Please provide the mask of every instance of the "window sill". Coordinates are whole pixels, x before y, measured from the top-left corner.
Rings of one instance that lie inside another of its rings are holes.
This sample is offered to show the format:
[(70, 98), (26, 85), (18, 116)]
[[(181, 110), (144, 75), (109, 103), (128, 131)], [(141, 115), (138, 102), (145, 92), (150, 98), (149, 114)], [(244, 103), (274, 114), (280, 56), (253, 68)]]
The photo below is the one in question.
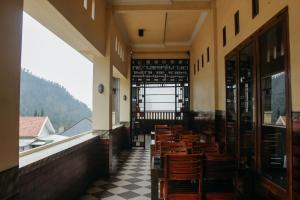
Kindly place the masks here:
[(72, 147), (89, 140), (98, 136), (99, 136), (99, 134), (91, 132), (87, 132), (71, 137), (62, 141), (52, 143), (39, 147), (25, 151), (19, 153), (19, 168), (21, 168), (33, 163), (60, 152)]

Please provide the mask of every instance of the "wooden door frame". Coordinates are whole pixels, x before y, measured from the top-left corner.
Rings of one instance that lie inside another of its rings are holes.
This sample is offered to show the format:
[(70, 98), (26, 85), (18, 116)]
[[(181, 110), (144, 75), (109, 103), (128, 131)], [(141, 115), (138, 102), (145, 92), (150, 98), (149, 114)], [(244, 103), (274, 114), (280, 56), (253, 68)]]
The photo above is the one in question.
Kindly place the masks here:
[[(256, 172), (260, 175), (262, 186), (274, 196), (281, 199), (292, 199), (292, 112), (291, 89), (290, 59), (289, 30), (289, 22), (288, 7), (285, 7), (271, 19), (249, 37), (238, 45), (229, 53), (225, 57), (225, 66), (227, 59), (235, 55), (237, 59), (236, 64), (236, 80), (238, 80), (239, 75), (238, 71), (239, 53), (241, 50), (252, 42), (254, 43), (255, 58), (254, 59), (254, 78), (255, 102), (256, 113), (255, 141), (255, 160)], [(286, 134), (286, 140), (287, 170), (287, 175), (288, 183), (287, 190), (274, 183), (261, 175), (261, 138), (262, 118), (261, 91), (261, 83), (260, 70), (261, 68), (259, 60), (260, 56), (259, 53), (259, 37), (281, 21), (283, 25), (283, 37), (285, 48), (284, 69), (286, 76), (285, 81), (286, 97), (286, 115), (287, 119)], [(236, 127), (237, 135), (237, 157), (240, 158), (240, 143), (239, 122), (240, 116), (239, 99), (237, 100), (236, 106), (237, 108), (237, 123)], [(227, 113), (225, 116), (225, 125), (227, 128)], [(237, 97), (239, 97), (239, 88), (236, 93)], [(225, 129), (225, 137), (227, 137), (227, 129)], [(225, 113), (227, 109), (226, 102), (225, 104)], [(225, 69), (225, 81), (227, 74)], [(225, 101), (227, 98), (227, 93), (225, 89), (226, 96)], [(238, 88), (239, 82), (236, 82)]]

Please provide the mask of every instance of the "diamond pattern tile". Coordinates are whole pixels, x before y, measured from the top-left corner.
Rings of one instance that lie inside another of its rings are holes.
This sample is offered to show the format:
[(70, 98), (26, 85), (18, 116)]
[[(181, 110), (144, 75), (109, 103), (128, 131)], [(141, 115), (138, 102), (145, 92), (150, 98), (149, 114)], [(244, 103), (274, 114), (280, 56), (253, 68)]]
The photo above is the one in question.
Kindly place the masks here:
[(138, 148), (131, 151), (126, 151), (122, 152), (119, 156), (119, 163), (117, 164), (119, 171), (113, 176), (108, 180), (98, 180), (93, 183), (87, 190), (85, 195), (80, 198), (80, 200), (123, 200), (127, 199), (134, 200), (150, 200), (151, 194), (151, 188), (150, 165), (150, 153), (149, 149), (138, 149)]

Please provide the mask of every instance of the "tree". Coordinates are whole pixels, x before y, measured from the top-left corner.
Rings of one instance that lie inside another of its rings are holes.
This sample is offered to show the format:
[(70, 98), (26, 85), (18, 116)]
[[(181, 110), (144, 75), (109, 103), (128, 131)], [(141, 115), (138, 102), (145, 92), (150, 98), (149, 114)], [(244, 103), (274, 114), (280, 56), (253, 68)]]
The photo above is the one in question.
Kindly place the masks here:
[(74, 98), (67, 90), (60, 85), (56, 83), (42, 79), (33, 75), (29, 73), (22, 69), (21, 78), (20, 103), (20, 112), (21, 116), (31, 116), (34, 114), (35, 117), (40, 116), (47, 116), (50, 118), (55, 130), (62, 126), (66, 128), (70, 127), (82, 119), (91, 116), (91, 110), (83, 103)]

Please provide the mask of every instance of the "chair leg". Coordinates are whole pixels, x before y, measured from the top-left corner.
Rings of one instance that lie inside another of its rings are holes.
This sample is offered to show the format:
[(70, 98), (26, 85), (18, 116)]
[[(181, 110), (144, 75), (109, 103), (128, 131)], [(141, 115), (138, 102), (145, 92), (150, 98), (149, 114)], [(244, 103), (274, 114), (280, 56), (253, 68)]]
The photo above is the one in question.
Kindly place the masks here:
[(164, 181), (160, 181), (160, 186), (159, 184), (160, 188), (160, 192), (159, 197), (162, 198), (163, 198), (164, 194)]
[(168, 200), (168, 184), (166, 180), (164, 183), (164, 197), (163, 195), (164, 200)]

